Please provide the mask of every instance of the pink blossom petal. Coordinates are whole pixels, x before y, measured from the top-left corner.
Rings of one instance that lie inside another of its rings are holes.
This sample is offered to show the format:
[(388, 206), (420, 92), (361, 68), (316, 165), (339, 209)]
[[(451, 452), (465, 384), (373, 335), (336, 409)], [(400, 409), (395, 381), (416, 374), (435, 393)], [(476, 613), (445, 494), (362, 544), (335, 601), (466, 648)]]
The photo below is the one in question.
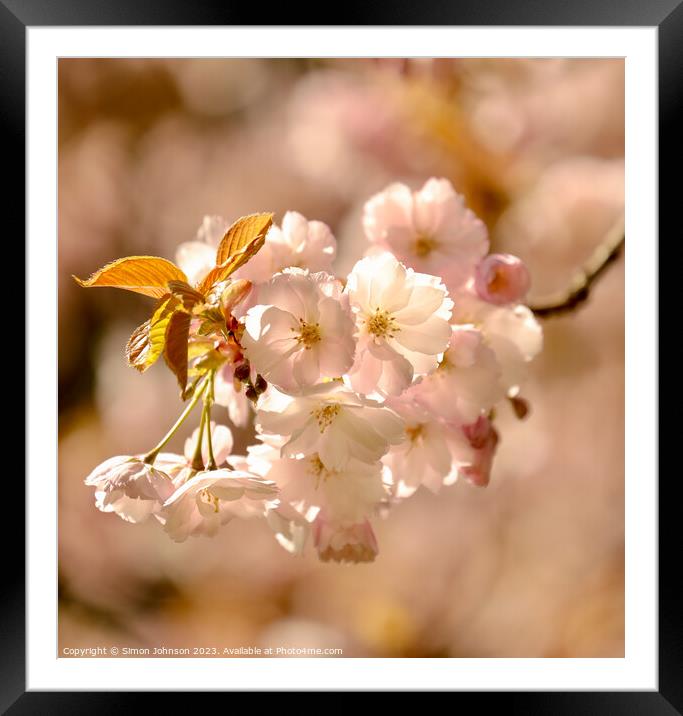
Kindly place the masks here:
[(299, 351), (296, 355), (293, 362), (293, 377), (300, 386), (307, 386), (315, 384), (320, 377), (320, 366), (318, 358), (318, 351), (316, 347), (315, 349), (304, 349)]
[(451, 328), (447, 321), (432, 315), (426, 320), (418, 325), (402, 325), (395, 335), (393, 341), (410, 350), (432, 355), (440, 353), (446, 350), (451, 334)]

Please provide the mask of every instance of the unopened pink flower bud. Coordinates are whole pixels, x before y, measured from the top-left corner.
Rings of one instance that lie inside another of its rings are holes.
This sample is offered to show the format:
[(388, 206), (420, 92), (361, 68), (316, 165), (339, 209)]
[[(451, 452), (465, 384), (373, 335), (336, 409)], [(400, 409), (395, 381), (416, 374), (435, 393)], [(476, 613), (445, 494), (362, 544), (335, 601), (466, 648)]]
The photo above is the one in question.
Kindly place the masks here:
[(224, 313), (227, 317), (231, 314), (233, 309), (247, 297), (251, 291), (252, 287), (252, 283), (245, 279), (236, 279), (229, 284), (223, 291), (221, 295), (221, 306)]
[(528, 269), (522, 260), (510, 254), (490, 254), (480, 261), (475, 270), (475, 279), (474, 286), (477, 293), (483, 300), (496, 305), (505, 305), (522, 301), (530, 289), (531, 279)]
[(493, 459), (499, 439), (498, 434), (490, 420), (482, 416), (473, 423), (463, 426), (462, 430), (475, 452), (474, 462), (460, 470), (472, 484), (483, 488), (489, 484)]
[(529, 402), (525, 399), (518, 396), (509, 396), (508, 399), (515, 414), (518, 419), (521, 420), (525, 419), (529, 413), (530, 409)]

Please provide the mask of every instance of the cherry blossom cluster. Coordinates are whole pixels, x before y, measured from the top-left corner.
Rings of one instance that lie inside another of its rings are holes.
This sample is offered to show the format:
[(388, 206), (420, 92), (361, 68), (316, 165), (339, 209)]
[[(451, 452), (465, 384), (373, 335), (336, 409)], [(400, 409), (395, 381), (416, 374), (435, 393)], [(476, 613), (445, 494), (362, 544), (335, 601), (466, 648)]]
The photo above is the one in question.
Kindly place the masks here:
[[(185, 303), (190, 377), (196, 379), (183, 396), (190, 400), (170, 436), (198, 402), (203, 402), (200, 424), (181, 455), (161, 451), (166, 439), (146, 455), (113, 457), (98, 466), (85, 481), (95, 488), (96, 507), (133, 523), (154, 517), (173, 540), (212, 534), (234, 517), (264, 517), (281, 545), (297, 555), (311, 542), (322, 561), (371, 562), (379, 552), (372, 521), (423, 486), (434, 493), (460, 478), (476, 486), (487, 486), (499, 436), (494, 424), (496, 403), (510, 399), (520, 416), (527, 409), (519, 393), (528, 363), (541, 349), (543, 332), (524, 301), (530, 286), (530, 275), (521, 260), (508, 254), (489, 254), (488, 231), (446, 179), (430, 179), (417, 192), (398, 182), (369, 199), (364, 208), (363, 228), (368, 241), (366, 252), (345, 278), (332, 273), (337, 244), (328, 226), (290, 210), (279, 225), (269, 225), (262, 241), (223, 282), (212, 286), (206, 297), (207, 276), (216, 269), (230, 226), (219, 217), (205, 217), (195, 239), (179, 246), (176, 263), (187, 280), (183, 295), (202, 294), (204, 302)], [(255, 425), (257, 443), (234, 455), (231, 429), (210, 419), (213, 405), (227, 407), (226, 417), (236, 426)], [(154, 330), (145, 331), (144, 351), (153, 349)], [(178, 295), (177, 280), (165, 295)], [(142, 348), (133, 355), (139, 365)]]

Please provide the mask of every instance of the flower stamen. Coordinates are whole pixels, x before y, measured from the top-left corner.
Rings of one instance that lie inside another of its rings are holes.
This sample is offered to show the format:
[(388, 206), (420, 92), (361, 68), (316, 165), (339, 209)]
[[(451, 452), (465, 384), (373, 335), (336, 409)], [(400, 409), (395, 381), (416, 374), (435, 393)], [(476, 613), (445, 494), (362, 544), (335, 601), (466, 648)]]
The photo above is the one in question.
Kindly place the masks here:
[(423, 424), (418, 424), (414, 426), (408, 426), (405, 428), (405, 432), (410, 442), (414, 444), (423, 434)]
[(368, 332), (380, 338), (393, 338), (400, 329), (395, 320), (386, 310), (382, 310), (378, 308), (373, 315), (368, 318), (366, 322)]
[(199, 496), (202, 501), (209, 505), (213, 505), (214, 512), (217, 513), (219, 512), (219, 498), (209, 492), (209, 490), (205, 488), (199, 492)]
[(297, 342), (303, 345), (306, 350), (308, 350), (314, 345), (321, 341), (321, 336), (320, 327), (319, 323), (307, 323), (302, 320), (304, 319), (299, 319), (300, 323), (300, 327), (299, 334), (297, 338)]
[(437, 242), (433, 238), (421, 235), (415, 240), (414, 251), (418, 257), (423, 258), (427, 256), (437, 248)]
[(330, 426), (340, 411), (340, 405), (336, 403), (324, 405), (310, 412), (317, 421), (321, 434)]
[(444, 352), (442, 359), (439, 364), (437, 368), (437, 373), (442, 373), (449, 372), (455, 367), (454, 363), (450, 359), (449, 350)]
[(332, 470), (328, 470), (322, 462), (317, 452), (309, 459), (309, 465), (308, 472), (314, 476), (315, 482), (315, 490), (319, 489), (321, 483), (326, 481), (337, 472)]

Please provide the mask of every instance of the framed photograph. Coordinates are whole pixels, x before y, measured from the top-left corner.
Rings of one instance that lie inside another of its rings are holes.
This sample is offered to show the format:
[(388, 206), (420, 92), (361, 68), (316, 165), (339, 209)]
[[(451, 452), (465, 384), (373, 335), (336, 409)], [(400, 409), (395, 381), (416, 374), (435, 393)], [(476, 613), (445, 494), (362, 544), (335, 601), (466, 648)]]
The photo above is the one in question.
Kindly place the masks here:
[(5, 208), (9, 243), (26, 236), (26, 428), (25, 555), (18, 546), (24, 511), (13, 499), (9, 566), (0, 615), (1, 713), (115, 712), (140, 691), (450, 691), (458, 699), (485, 696), (524, 713), (671, 713), (683, 711), (678, 605), (664, 557), (674, 500), (658, 482), (658, 243), (660, 172), (676, 155), (657, 148), (672, 133), (680, 92), (682, 11), (675, 0), (641, 5), (535, 3), (395, 9), (378, 18), (369, 10), (341, 25), (255, 25), (245, 16), (196, 7), (1, 1), (0, 6), (0, 106), (9, 166)]

